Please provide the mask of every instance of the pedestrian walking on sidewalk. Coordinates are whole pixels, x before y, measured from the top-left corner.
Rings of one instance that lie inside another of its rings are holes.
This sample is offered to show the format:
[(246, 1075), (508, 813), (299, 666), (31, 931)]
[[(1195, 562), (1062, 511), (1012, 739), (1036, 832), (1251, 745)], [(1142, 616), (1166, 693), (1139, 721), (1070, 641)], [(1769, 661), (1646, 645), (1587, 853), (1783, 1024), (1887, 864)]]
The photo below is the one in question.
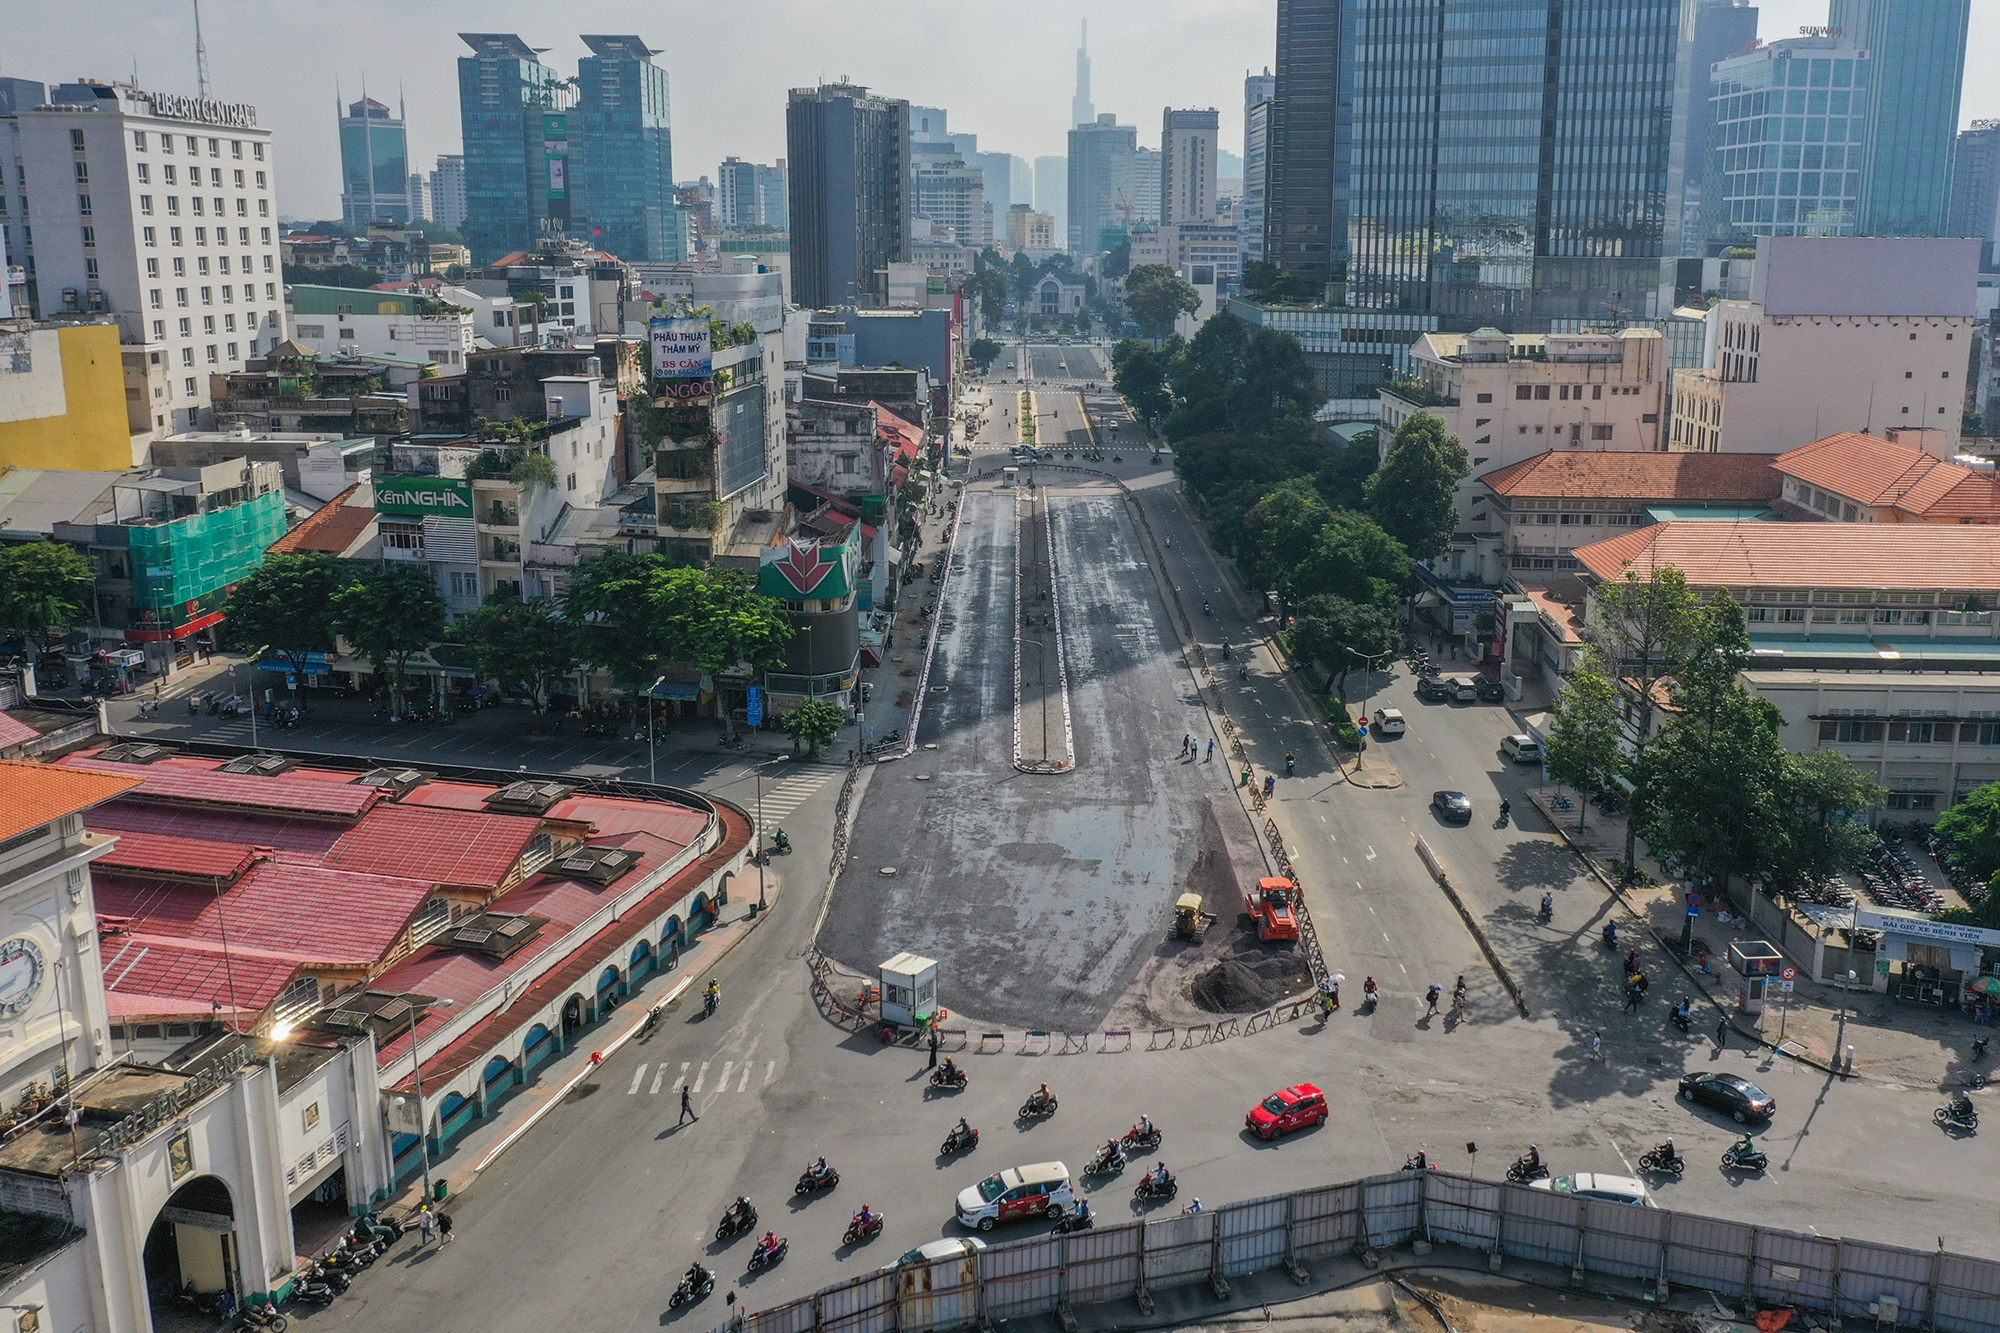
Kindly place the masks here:
[(450, 1214), (440, 1211), (437, 1216), (437, 1222), (440, 1245), (450, 1244), (453, 1234), (453, 1222)]
[(938, 1056), (940, 1041), (938, 1032), (935, 1026), (931, 1026), (928, 1043), (929, 1059), (928, 1068), (936, 1068), (938, 1064)]
[(1726, 1049), (1729, 1026), (1726, 1017), (1718, 1020), (1715, 1036), (1715, 1043), (1718, 1053)]
[(1593, 1060), (1601, 1061), (1603, 1057), (1602, 1048), (1602, 1033), (1600, 1029), (1593, 1034), (1591, 1041), (1591, 1056)]
[(420, 1208), (418, 1216), (418, 1224), (420, 1236), (420, 1245), (429, 1245), (435, 1237), (436, 1229), (435, 1219), (429, 1209), (428, 1203)]
[(699, 1117), (692, 1110), (690, 1087), (684, 1083), (681, 1090), (681, 1108), (680, 1119), (677, 1123), (677, 1128), (691, 1120), (698, 1121)]
[(1203, 762), (1212, 762), (1215, 745), (1213, 738), (1207, 740), (1206, 751), (1206, 756)]

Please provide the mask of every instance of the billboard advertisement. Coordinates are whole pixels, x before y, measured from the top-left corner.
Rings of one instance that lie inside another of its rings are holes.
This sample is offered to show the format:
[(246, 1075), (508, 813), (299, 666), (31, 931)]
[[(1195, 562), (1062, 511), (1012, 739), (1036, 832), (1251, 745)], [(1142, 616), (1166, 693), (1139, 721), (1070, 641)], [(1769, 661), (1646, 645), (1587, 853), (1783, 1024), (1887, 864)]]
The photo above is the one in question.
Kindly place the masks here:
[(379, 514), (403, 517), (438, 515), (452, 517), (471, 518), (474, 513), (471, 482), (461, 479), (408, 476), (392, 476), (378, 479), (375, 483), (375, 508)]
[(656, 391), (670, 398), (708, 397), (713, 391), (712, 346), (710, 326), (705, 319), (655, 317), (649, 323), (654, 384)]
[(545, 113), (542, 117), (544, 155), (548, 166), (548, 197), (552, 202), (566, 198), (566, 161), (569, 149), (566, 127), (566, 115), (558, 113)]

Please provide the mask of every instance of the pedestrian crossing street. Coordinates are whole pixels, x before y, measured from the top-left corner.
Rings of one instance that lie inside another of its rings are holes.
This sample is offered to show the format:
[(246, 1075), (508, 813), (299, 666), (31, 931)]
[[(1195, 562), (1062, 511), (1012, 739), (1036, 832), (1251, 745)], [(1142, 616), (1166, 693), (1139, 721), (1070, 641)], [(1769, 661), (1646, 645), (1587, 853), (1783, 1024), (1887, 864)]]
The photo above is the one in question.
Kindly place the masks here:
[(688, 1085), (692, 1096), (747, 1093), (754, 1083), (759, 1088), (775, 1081), (775, 1060), (758, 1061), (746, 1058), (741, 1060), (661, 1062), (657, 1064), (640, 1063), (633, 1073), (626, 1095), (648, 1095), (677, 1094), (683, 1083)]
[(786, 818), (827, 783), (845, 771), (845, 765), (828, 763), (799, 764), (785, 777), (764, 787), (762, 791), (760, 829), (766, 836), (776, 830)]

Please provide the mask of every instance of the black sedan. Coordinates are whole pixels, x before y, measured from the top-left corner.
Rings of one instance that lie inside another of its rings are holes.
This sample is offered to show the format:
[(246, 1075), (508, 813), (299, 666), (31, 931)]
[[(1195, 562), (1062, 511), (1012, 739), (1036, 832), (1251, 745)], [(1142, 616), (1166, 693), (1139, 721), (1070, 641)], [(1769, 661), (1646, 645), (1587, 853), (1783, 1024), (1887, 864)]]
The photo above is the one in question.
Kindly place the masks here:
[(1441, 679), (1435, 676), (1426, 676), (1419, 681), (1415, 692), (1420, 701), (1435, 702), (1448, 699), (1450, 693), (1449, 689)]
[(1775, 1099), (1758, 1086), (1736, 1075), (1703, 1071), (1687, 1073), (1679, 1082), (1679, 1091), (1683, 1100), (1708, 1106), (1729, 1113), (1737, 1123), (1768, 1122), (1775, 1111)]
[(1472, 812), (1471, 802), (1465, 794), (1455, 791), (1435, 791), (1430, 804), (1438, 817), (1446, 822), (1469, 823)]
[(1506, 697), (1505, 687), (1497, 677), (1486, 677), (1481, 680), (1479, 687), (1480, 698), (1487, 702), (1504, 702)]

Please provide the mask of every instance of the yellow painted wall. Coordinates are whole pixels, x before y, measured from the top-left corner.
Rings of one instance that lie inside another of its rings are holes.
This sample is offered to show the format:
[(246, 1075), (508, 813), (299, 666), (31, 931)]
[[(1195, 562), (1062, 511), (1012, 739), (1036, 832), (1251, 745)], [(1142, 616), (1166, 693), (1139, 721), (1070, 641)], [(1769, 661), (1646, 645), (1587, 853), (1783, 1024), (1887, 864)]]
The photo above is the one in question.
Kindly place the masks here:
[(132, 446), (126, 400), (119, 325), (111, 324), (62, 326), (58, 334), (67, 410), (66, 415), (0, 423), (0, 467), (118, 471), (132, 467)]

